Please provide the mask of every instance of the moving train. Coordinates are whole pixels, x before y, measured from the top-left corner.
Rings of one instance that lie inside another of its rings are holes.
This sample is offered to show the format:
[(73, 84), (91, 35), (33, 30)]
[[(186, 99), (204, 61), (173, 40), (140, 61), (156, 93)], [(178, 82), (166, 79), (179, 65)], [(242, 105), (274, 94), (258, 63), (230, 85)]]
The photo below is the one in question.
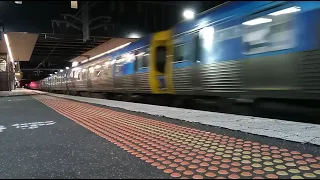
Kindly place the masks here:
[(320, 2), (314, 1), (237, 1), (223, 4), (200, 14), (194, 19), (181, 22), (170, 29), (148, 35), (117, 50), (77, 66), (71, 69), (36, 82), (30, 88), (46, 91), (59, 91), (70, 94), (87, 92), (96, 93), (102, 92), (108, 95), (122, 95), (127, 98), (135, 95), (160, 97), (160, 99), (170, 102), (174, 99), (196, 98), (206, 100), (214, 100), (221, 104), (225, 102), (247, 102), (252, 103), (265, 101), (269, 102), (288, 102), (292, 103), (316, 101), (320, 101), (320, 22), (317, 17), (320, 17)]

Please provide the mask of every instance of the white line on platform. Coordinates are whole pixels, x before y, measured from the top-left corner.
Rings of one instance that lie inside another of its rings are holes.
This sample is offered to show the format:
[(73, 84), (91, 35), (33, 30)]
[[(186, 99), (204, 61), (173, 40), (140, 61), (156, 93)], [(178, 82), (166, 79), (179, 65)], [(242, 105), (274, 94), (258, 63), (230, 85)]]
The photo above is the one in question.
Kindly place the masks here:
[(116, 101), (101, 99), (66, 95), (47, 93), (35, 91), (42, 94), (46, 94), (57, 97), (75, 100), (83, 102), (91, 103), (114, 107), (136, 112), (141, 112), (152, 115), (168, 117), (169, 118), (182, 120), (190, 122), (197, 122), (203, 124), (235, 130), (265, 136), (283, 139), (296, 142), (316, 144), (316, 145), (320, 145), (320, 125), (288, 121), (273, 119), (256, 117), (239, 115), (228, 114), (195, 110), (151, 105), (136, 103)]
[(2, 131), (6, 129), (7, 128), (1, 125), (0, 126), (0, 132), (4, 132)]

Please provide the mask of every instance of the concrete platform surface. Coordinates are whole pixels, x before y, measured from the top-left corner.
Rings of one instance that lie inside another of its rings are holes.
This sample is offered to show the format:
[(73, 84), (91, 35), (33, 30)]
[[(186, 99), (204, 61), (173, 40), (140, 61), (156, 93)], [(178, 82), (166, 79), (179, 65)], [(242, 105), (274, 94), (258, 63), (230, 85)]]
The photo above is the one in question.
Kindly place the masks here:
[(144, 178), (192, 178), (196, 179), (207, 178), (229, 178), (233, 179), (244, 178), (320, 178), (320, 150), (319, 146), (294, 142), (211, 126), (166, 118), (139, 112), (128, 111), (120, 108), (95, 105), (42, 94), (29, 96), (0, 98), (0, 143), (0, 178)]

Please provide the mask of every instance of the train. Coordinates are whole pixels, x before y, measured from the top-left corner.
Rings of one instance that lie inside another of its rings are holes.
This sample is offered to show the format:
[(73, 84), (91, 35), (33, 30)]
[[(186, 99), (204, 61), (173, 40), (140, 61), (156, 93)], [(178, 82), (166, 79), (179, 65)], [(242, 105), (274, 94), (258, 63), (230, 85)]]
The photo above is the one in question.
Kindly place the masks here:
[(198, 99), (214, 101), (224, 106), (234, 102), (252, 103), (271, 102), (279, 102), (310, 105), (311, 101), (320, 101), (320, 22), (316, 17), (320, 17), (320, 3), (316, 1), (235, 1), (226, 3), (197, 15), (194, 19), (182, 21), (170, 29), (145, 36), (121, 48), (90, 61), (84, 63), (36, 82), (30, 88), (44, 91), (61, 92), (69, 94), (88, 93), (102, 93), (108, 96), (120, 95), (124, 99), (129, 99), (134, 96), (155, 97), (170, 104), (177, 99), (183, 100)]

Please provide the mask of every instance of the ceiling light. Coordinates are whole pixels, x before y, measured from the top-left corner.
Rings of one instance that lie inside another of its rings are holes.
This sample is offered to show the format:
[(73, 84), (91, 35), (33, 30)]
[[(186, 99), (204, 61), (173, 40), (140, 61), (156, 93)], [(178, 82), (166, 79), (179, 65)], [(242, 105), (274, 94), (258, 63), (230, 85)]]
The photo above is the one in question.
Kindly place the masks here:
[(188, 9), (184, 11), (183, 14), (184, 18), (189, 20), (194, 18), (195, 14), (193, 10), (189, 9)]
[(71, 8), (76, 9), (78, 9), (78, 2), (76, 1), (71, 1)]
[(5, 40), (9, 55), (11, 62), (14, 62), (11, 50), (8, 37), (7, 34), (4, 34)]
[(127, 37), (132, 38), (137, 38), (135, 39), (142, 37), (138, 34), (134, 33), (131, 34)]
[(295, 6), (293, 7), (287, 8), (282, 10), (271, 13), (268, 15), (276, 16), (280, 15), (287, 14), (295, 12), (301, 11), (300, 7)]
[(241, 24), (246, 25), (252, 26), (260, 24), (272, 22), (272, 19), (264, 18), (256, 18), (258, 19), (249, 20), (251, 21), (247, 21)]

